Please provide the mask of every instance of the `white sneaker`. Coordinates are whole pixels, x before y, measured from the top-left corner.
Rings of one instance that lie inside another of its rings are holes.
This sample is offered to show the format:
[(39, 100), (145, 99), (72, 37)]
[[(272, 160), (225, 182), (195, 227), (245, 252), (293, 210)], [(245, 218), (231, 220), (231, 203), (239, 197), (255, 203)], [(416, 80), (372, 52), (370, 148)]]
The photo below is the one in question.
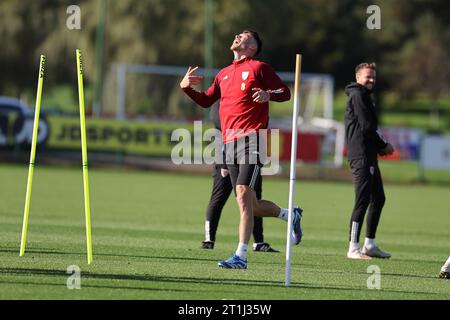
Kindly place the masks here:
[(347, 258), (352, 259), (366, 260), (370, 260), (371, 258), (371, 257), (363, 253), (362, 253), (360, 249), (358, 249), (356, 250), (347, 252)]
[(376, 246), (370, 249), (369, 249), (364, 246), (361, 253), (371, 257), (387, 259), (391, 257), (391, 254), (387, 252), (382, 251), (379, 247)]

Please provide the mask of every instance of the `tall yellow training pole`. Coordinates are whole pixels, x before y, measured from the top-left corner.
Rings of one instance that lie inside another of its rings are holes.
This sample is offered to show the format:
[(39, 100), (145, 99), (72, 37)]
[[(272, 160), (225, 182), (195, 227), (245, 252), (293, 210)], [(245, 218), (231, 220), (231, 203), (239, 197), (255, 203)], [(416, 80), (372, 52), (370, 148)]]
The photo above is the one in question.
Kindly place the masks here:
[(290, 175), (289, 191), (288, 224), (287, 233), (286, 256), (285, 286), (290, 286), (291, 274), (291, 247), (292, 237), (291, 239), (292, 230), (293, 212), (295, 200), (296, 165), (298, 130), (298, 121), (300, 97), (301, 69), (302, 55), (298, 54), (296, 56), (295, 82), (294, 89), (294, 103), (292, 125), (291, 152)]
[(35, 157), (37, 140), (39, 123), (40, 109), (45, 67), (45, 56), (41, 54), (40, 59), (40, 66), (39, 71), (37, 92), (35, 110), (33, 131), (31, 147), (29, 168), (27, 184), (26, 197), (25, 203), (23, 223), (21, 241), (20, 252), (20, 256), (24, 256), (25, 251), (28, 222), (30, 205), (31, 197), (32, 185), (35, 162)]
[(83, 171), (84, 193), (85, 214), (86, 226), (87, 250), (88, 264), (91, 264), (92, 260), (92, 245), (91, 230), (90, 207), (89, 192), (88, 169), (86, 137), (85, 113), (84, 102), (83, 77), (83, 72), (81, 51), (77, 48), (76, 53), (77, 63), (78, 85), (79, 97), (80, 119), (81, 142), (82, 146), (82, 163)]

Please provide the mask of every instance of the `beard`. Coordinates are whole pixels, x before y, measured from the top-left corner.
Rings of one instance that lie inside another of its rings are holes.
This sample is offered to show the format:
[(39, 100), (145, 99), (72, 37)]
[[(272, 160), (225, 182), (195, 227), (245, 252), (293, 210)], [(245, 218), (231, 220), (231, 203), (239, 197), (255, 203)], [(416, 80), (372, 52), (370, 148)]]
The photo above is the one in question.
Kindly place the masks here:
[(367, 83), (365, 86), (367, 89), (372, 90), (374, 89), (375, 85), (376, 84), (371, 83)]

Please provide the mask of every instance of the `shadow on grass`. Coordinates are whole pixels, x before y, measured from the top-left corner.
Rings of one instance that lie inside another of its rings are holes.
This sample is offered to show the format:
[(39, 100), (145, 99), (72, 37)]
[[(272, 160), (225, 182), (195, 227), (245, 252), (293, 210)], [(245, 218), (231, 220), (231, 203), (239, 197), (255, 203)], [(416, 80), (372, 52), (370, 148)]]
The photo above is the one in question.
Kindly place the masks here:
[[(163, 256), (141, 255), (136, 255), (116, 254), (100, 253), (94, 252), (94, 257), (98, 256), (121, 257), (130, 258), (153, 259), (160, 259), (177, 260), (208, 261), (215, 261), (215, 259), (200, 258), (184, 257), (173, 257)], [(68, 255), (85, 256), (87, 252), (69, 252), (57, 251), (46, 249), (27, 249), (24, 256), (28, 256), (34, 254), (62, 255)], [(14, 252), (18, 253), (18, 250), (6, 249), (0, 249), (0, 252)]]
[[(168, 292), (196, 292), (199, 290), (177, 289), (168, 289), (154, 288), (144, 287), (122, 286), (117, 286), (95, 285), (90, 285), (82, 284), (82, 288), (105, 289), (135, 290)], [(0, 281), (0, 285), (1, 283), (5, 284), (26, 285), (49, 286), (55, 286), (65, 288), (68, 286), (64, 283), (52, 283), (48, 282), (42, 283), (27, 282), (21, 281)], [(95, 299), (101, 299), (99, 297)]]
[(395, 258), (395, 262), (402, 262), (400, 263), (410, 262), (417, 263), (428, 264), (436, 266), (440, 266), (442, 263), (442, 261), (441, 260), (433, 259), (435, 260), (427, 259), (428, 260), (420, 259), (409, 259), (399, 258)]
[[(145, 275), (117, 274), (82, 272), (82, 279), (90, 279), (116, 281), (119, 280), (125, 281), (156, 282), (167, 284), (168, 283), (181, 284), (179, 283), (192, 284), (219, 285), (266, 287), (272, 288), (276, 287), (281, 288), (285, 288), (284, 283), (279, 281), (239, 279), (202, 277), (188, 277)], [(66, 277), (69, 276), (65, 271), (61, 270), (22, 268), (0, 268), (0, 273), (6, 275), (31, 276), (41, 275), (45, 276)], [(140, 287), (119, 286), (121, 285), (112, 286), (94, 285), (82, 285), (85, 287), (115, 289), (129, 289), (157, 291), (201, 292), (217, 292), (217, 286), (209, 290), (204, 290), (196, 288), (190, 289), (168, 289)], [(290, 288), (322, 290), (357, 291), (359, 292), (365, 289), (361, 287), (333, 286), (316, 285), (312, 283), (291, 282)], [(407, 294), (415, 294), (438, 295), (437, 293), (416, 291), (388, 290), (383, 289), (377, 292), (385, 292)], [(0, 283), (9, 283), (35, 285), (61, 285), (52, 283), (33, 283), (9, 281), (0, 281)], [(243, 270), (223, 270), (226, 272), (233, 272), (235, 276), (237, 272), (247, 272)], [(225, 288), (222, 288), (221, 292), (226, 292)], [(229, 291), (234, 292), (235, 290)]]
[[(193, 257), (185, 256), (179, 257), (167, 256), (145, 255), (134, 255), (106, 253), (99, 253), (95, 252), (93, 256), (118, 257), (128, 258), (147, 259), (156, 259), (174, 261), (195, 261), (212, 262), (217, 263), (219, 259), (215, 258), (209, 258)], [(84, 252), (69, 252), (57, 251), (49, 249), (27, 249), (24, 255), (39, 254), (62, 255), (72, 255), (83, 256), (87, 254)], [(0, 252), (13, 252), (17, 253), (20, 252), (16, 249), (4, 248), (0, 248)], [(308, 264), (302, 263), (301, 264), (291, 263), (291, 266), (308, 266)], [(264, 262), (265, 265), (277, 265), (280, 263), (272, 262)], [(255, 261), (251, 263), (257, 264), (261, 264), (263, 262), (257, 262)], [(197, 249), (199, 253), (201, 249)], [(263, 254), (259, 252), (255, 254)], [(314, 266), (312, 263), (310, 266)]]
[[(432, 279), (436, 279), (436, 276), (425, 276), (412, 274), (400, 273), (390, 273), (382, 272), (381, 275), (384, 276), (391, 276), (396, 277), (411, 278)], [(325, 272), (328, 274), (337, 274), (346, 275), (353, 274), (364, 275), (368, 276), (371, 275), (366, 272), (352, 272), (346, 271), (330, 270)], [(324, 273), (323, 269), (319, 271)]]

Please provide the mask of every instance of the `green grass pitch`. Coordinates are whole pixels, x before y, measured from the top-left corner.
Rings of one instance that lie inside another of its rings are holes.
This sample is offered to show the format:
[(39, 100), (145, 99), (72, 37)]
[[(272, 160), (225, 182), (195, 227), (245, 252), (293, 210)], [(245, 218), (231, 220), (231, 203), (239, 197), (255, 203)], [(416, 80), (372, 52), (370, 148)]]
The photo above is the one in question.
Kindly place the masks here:
[[(304, 237), (301, 245), (293, 247), (291, 288), (284, 287), (286, 223), (278, 219), (267, 218), (264, 225), (265, 237), (280, 253), (248, 253), (248, 270), (222, 270), (217, 265), (218, 261), (229, 257), (237, 245), (238, 213), (234, 199), (229, 200), (223, 212), (215, 250), (200, 250), (199, 245), (203, 237), (204, 218), (212, 181), (210, 177), (138, 171), (90, 169), (90, 178), (92, 229), (94, 262), (87, 265), (81, 168), (36, 167), (32, 194), (27, 244), (24, 258), (19, 256), (20, 239), (26, 186), (27, 166), (0, 165), (0, 299), (155, 299), (159, 300), (198, 299), (263, 299), (282, 300), (319, 299), (450, 299), (450, 281), (435, 278), (438, 271), (450, 253), (449, 187), (385, 185), (387, 200), (378, 231), (378, 244), (393, 254), (391, 260), (352, 261), (345, 258), (349, 220), (353, 202), (353, 188), (352, 184), (297, 181), (296, 198), (305, 211), (303, 221)], [(266, 178), (263, 187), (263, 196), (285, 206), (288, 200), (288, 181)], [(67, 287), (69, 276), (67, 269), (71, 264), (81, 268), (81, 288), (72, 290)], [(367, 282), (371, 274), (366, 271), (370, 265), (379, 266), (381, 273), (380, 289), (368, 289)]]

